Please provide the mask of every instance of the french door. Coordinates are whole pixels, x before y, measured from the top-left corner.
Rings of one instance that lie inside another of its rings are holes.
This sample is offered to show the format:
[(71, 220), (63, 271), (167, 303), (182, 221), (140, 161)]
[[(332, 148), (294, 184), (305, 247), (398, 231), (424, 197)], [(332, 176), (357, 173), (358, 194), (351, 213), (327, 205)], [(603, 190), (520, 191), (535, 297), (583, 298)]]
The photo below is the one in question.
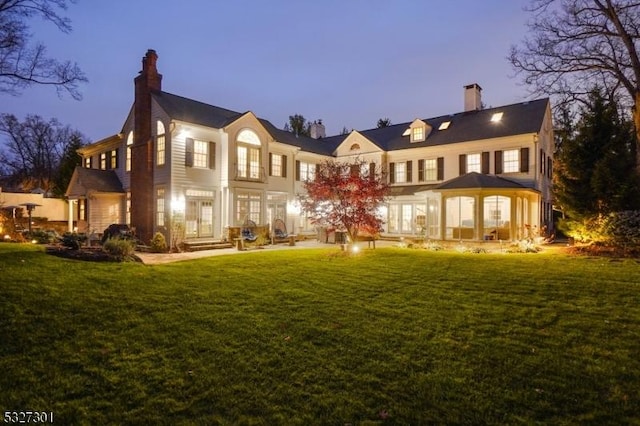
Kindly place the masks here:
[(195, 199), (191, 198), (186, 201), (185, 219), (186, 233), (186, 238), (192, 238), (213, 237), (214, 218), (213, 211), (213, 200), (205, 199)]

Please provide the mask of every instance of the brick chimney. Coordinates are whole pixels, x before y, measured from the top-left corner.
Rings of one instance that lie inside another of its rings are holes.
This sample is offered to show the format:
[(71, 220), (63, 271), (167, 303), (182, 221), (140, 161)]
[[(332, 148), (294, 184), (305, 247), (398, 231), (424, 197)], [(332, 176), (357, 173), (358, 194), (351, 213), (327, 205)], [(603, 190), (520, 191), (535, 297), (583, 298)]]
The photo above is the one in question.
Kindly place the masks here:
[(482, 109), (481, 93), (482, 89), (477, 83), (464, 86), (464, 112), (473, 111)]
[(150, 49), (142, 60), (142, 69), (139, 74), (134, 80), (135, 89), (134, 110), (134, 142), (132, 146), (132, 164), (130, 177), (131, 199), (131, 221), (137, 236), (144, 243), (148, 243), (153, 235), (154, 213), (155, 207), (154, 203), (153, 170), (153, 145), (152, 134), (151, 91), (161, 91), (161, 84), (162, 76), (157, 72), (156, 64), (158, 56), (155, 51)]
[(322, 122), (322, 120), (318, 120), (313, 122), (310, 126), (310, 137), (316, 139), (326, 138), (326, 132), (325, 127)]

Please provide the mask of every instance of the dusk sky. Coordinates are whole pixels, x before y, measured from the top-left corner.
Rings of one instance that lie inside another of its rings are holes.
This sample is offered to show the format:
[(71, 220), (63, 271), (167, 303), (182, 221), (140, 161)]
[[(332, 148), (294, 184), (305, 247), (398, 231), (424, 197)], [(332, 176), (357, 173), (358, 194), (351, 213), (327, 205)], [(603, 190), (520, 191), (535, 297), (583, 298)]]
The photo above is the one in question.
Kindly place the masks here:
[(65, 14), (72, 20), (73, 32), (63, 34), (51, 24), (38, 19), (30, 21), (35, 40), (45, 42), (50, 56), (77, 62), (90, 80), (81, 89), (84, 99), (78, 103), (67, 96), (60, 99), (51, 87), (32, 87), (16, 98), (0, 93), (0, 112), (12, 113), (22, 120), (28, 112), (57, 120), (79, 130), (94, 142), (120, 131), (133, 100), (133, 79), (141, 69), (141, 60), (147, 49), (156, 49), (164, 91), (241, 112), (248, 110), (282, 128), (290, 115), (302, 113), (308, 120), (323, 119), (329, 135), (337, 134), (344, 128), (366, 129), (374, 127), (379, 118), (388, 117), (394, 123), (458, 112), (463, 109), (463, 85), (478, 83), (483, 89), (483, 100), (489, 107), (529, 100), (526, 87), (521, 86), (506, 58), (510, 45), (519, 43), (525, 35), (528, 16), (523, 10), (528, 0), (452, 0), (444, 2), (429, 1), (335, 0), (310, 1), (260, 0), (234, 1), (190, 0), (180, 2), (164, 0), (146, 1), (119, 0), (103, 1), (78, 0)]

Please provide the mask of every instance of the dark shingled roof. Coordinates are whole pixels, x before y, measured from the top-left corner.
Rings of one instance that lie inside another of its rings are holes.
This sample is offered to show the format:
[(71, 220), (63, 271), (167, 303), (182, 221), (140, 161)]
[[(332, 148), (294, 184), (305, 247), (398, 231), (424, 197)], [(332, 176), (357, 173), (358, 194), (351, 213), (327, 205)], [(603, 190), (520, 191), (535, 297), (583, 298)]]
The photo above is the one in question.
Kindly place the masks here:
[(433, 189), (438, 190), (463, 189), (483, 188), (512, 189), (531, 189), (516, 182), (494, 175), (482, 174), (475, 172), (471, 172), (446, 181)]
[[(477, 140), (503, 137), (521, 134), (536, 133), (540, 131), (549, 101), (548, 98), (482, 110), (464, 112), (431, 118), (422, 120), (432, 126), (432, 130), (425, 141), (412, 143), (409, 136), (401, 136), (413, 122), (407, 122), (386, 127), (367, 130), (359, 132), (384, 150), (388, 151), (421, 147), (442, 145)], [(503, 112), (502, 119), (498, 122), (494, 123), (490, 121), (493, 113)], [(447, 121), (451, 122), (447, 130), (438, 130), (441, 124)]]
[(116, 173), (112, 170), (104, 170), (84, 168), (77, 166), (72, 177), (66, 196), (86, 196), (88, 190), (105, 193), (124, 193), (122, 185)]
[(214, 128), (223, 128), (244, 114), (242, 113), (214, 106), (165, 92), (159, 91), (153, 91), (152, 96), (167, 113), (172, 118), (182, 121), (201, 125)]
[[(409, 136), (402, 136), (412, 122), (403, 123), (359, 132), (385, 151), (389, 151), (421, 147), (433, 146), (531, 133), (536, 133), (540, 131), (549, 100), (545, 98), (531, 101), (482, 110), (463, 112), (431, 118), (422, 120), (432, 126), (432, 130), (425, 141), (412, 143)], [(171, 118), (214, 128), (223, 128), (239, 118), (244, 114), (161, 91), (153, 91), (152, 96)], [(258, 119), (276, 141), (298, 147), (304, 151), (330, 156), (348, 135), (339, 135), (321, 139), (299, 136), (277, 128), (267, 120)], [(503, 112), (502, 120), (495, 123), (491, 122), (492, 115), (498, 112)], [(438, 130), (441, 124), (447, 121), (451, 122), (447, 130)]]

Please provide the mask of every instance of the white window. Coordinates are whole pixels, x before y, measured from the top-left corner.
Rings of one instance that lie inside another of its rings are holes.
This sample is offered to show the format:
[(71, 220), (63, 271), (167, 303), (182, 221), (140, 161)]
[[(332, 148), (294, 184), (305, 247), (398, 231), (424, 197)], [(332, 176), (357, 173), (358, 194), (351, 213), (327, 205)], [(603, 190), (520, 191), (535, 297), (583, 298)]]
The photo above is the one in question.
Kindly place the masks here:
[(125, 166), (126, 168), (126, 172), (131, 171), (131, 165), (133, 138), (133, 133), (131, 130), (128, 135), (126, 146), (126, 162)]
[(300, 162), (300, 181), (314, 180), (315, 178), (316, 166), (317, 165), (308, 163), (302, 162)]
[(157, 188), (156, 207), (156, 212), (157, 216), (156, 223), (157, 226), (164, 226), (165, 222), (165, 192), (164, 188)]
[(107, 166), (107, 157), (106, 152), (104, 152), (100, 154), (100, 169), (102, 170), (106, 170)]
[(85, 158), (84, 162), (85, 168), (91, 168), (91, 157), (86, 157), (88, 158)]
[(261, 175), (261, 143), (257, 134), (250, 130), (246, 129), (238, 133), (237, 142), (237, 176), (241, 178), (256, 179), (260, 179)]
[(110, 169), (116, 169), (117, 167), (118, 151), (116, 150), (112, 150), (110, 156)]
[(260, 222), (261, 200), (260, 194), (243, 193), (237, 194), (236, 222), (239, 224), (243, 224), (246, 220), (250, 220), (257, 224), (261, 223)]
[(519, 172), (520, 168), (519, 153), (521, 152), (517, 149), (512, 150), (507, 150), (503, 151), (503, 173), (508, 173)]
[(163, 124), (159, 119), (157, 122), (157, 128), (156, 149), (157, 153), (156, 164), (160, 166), (165, 164), (166, 149), (165, 142), (165, 129)]
[(497, 123), (495, 122), (500, 122), (503, 116), (503, 112), (496, 112), (498, 113), (494, 113), (491, 118), (491, 122)]
[(467, 173), (474, 172), (481, 173), (481, 155), (482, 154), (479, 153), (475, 154), (468, 154), (466, 158), (467, 162), (467, 166), (466, 171)]
[(270, 157), (271, 162), (270, 169), (270, 175), (280, 177), (286, 177), (286, 165), (284, 164), (286, 160), (286, 156), (278, 154), (271, 154)]
[(433, 181), (437, 180), (437, 159), (427, 159), (424, 163), (425, 170), (424, 171), (424, 177), (426, 181)]
[(405, 183), (406, 181), (406, 163), (404, 162), (399, 162), (395, 164), (395, 183)]
[(207, 142), (198, 140), (194, 140), (193, 166), (199, 168), (207, 168), (208, 164), (209, 152), (208, 153), (209, 143)]
[(414, 142), (422, 141), (425, 139), (424, 132), (424, 128), (422, 127), (416, 127), (412, 129), (411, 137), (411, 141)]

